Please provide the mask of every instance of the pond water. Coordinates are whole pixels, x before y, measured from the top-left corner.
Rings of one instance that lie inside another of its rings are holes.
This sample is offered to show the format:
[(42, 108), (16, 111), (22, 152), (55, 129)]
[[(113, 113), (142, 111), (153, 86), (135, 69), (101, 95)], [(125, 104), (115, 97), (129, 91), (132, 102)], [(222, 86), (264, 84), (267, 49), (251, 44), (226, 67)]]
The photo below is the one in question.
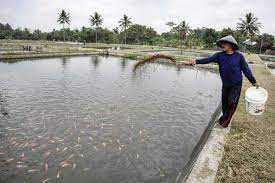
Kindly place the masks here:
[[(267, 65), (271, 65), (270, 64), (274, 65), (274, 62), (267, 60), (263, 60)], [(275, 69), (272, 67), (268, 67), (268, 68), (273, 75), (275, 75)]]
[(207, 125), (220, 100), (220, 80), (217, 74), (205, 70), (185, 69), (179, 70), (173, 66), (155, 65), (141, 73), (132, 73), (134, 61), (111, 57), (103, 57), (93, 56), (88, 57), (54, 58), (47, 59), (27, 60), (11, 63), (0, 63), (0, 182), (17, 182), (26, 183), (49, 182), (83, 183), (94, 182), (108, 183), (115, 182), (173, 182), (185, 166), (204, 129)]

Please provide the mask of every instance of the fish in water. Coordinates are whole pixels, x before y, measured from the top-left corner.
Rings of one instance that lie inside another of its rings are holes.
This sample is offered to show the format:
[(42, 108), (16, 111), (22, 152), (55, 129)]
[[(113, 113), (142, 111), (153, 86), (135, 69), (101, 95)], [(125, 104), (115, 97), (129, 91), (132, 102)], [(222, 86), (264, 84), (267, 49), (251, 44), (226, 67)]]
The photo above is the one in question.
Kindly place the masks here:
[(9, 158), (11, 159), (7, 159), (6, 162), (8, 162), (8, 163), (13, 161), (15, 159), (13, 158)]
[(46, 183), (50, 181), (52, 179), (48, 178), (44, 180), (42, 180), (42, 183)]
[(48, 164), (46, 160), (44, 163), (44, 172), (46, 176), (48, 172)]
[(120, 144), (120, 140), (118, 139), (115, 141), (119, 144)]
[(71, 164), (69, 163), (64, 163), (64, 165), (63, 163), (61, 167), (64, 168), (71, 166)]
[(91, 169), (89, 168), (84, 168), (83, 171), (89, 171)]
[(72, 154), (66, 159), (69, 160), (74, 157), (74, 154)]
[(27, 165), (22, 164), (18, 164), (17, 166), (16, 164), (16, 168), (27, 168)]
[(55, 143), (57, 141), (53, 140), (49, 140), (49, 143)]
[(41, 171), (38, 169), (30, 169), (26, 172), (31, 173), (33, 173)]
[(61, 173), (60, 169), (58, 169), (57, 172), (56, 178), (59, 179), (60, 177), (60, 173)]
[(65, 160), (63, 161), (59, 164), (62, 168), (68, 167), (73, 165), (69, 162), (70, 161)]
[(45, 152), (43, 157), (45, 158), (43, 159), (48, 159), (49, 155), (50, 157), (51, 152), (50, 151), (46, 151), (48, 152)]
[(64, 152), (65, 151), (69, 148), (67, 147), (65, 147), (62, 151)]

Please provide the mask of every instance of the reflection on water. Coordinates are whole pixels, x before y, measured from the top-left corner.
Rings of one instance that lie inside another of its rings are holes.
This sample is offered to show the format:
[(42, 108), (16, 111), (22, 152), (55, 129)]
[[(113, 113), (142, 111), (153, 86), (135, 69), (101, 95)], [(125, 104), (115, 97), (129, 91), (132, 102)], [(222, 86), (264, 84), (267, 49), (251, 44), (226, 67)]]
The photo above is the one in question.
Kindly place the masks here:
[(107, 58), (95, 56), (91, 57), (75, 57), (63, 59), (56, 58), (17, 62), (12, 64), (0, 63), (0, 105), (1, 109), (0, 118), (0, 182), (20, 182), (24, 183), (49, 182), (64, 182), (68, 183), (83, 182), (173, 182), (189, 159), (193, 149), (207, 124), (219, 101), (220, 82), (217, 75), (208, 71), (185, 69), (180, 69), (166, 65), (150, 65), (141, 75), (132, 73), (133, 61), (111, 57)]
[(68, 62), (68, 58), (64, 57), (60, 59), (63, 61), (61, 61), (63, 69), (65, 70)]
[(3, 116), (7, 116), (8, 115), (7, 106), (6, 100), (3, 98), (2, 93), (0, 93), (0, 112), (2, 115)]
[(91, 57), (91, 62), (96, 70), (96, 68), (97, 68), (100, 62), (100, 58), (102, 57), (95, 56), (93, 57)]
[(121, 59), (120, 63), (122, 64), (120, 64), (123, 71), (125, 70), (128, 64), (128, 60), (125, 58), (121, 58)]

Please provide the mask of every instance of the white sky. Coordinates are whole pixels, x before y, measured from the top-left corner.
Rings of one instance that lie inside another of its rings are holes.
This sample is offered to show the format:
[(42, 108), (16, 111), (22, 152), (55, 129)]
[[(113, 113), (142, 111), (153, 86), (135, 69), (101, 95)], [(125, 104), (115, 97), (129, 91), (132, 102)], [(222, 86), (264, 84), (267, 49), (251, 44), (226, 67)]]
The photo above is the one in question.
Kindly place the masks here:
[(72, 21), (70, 27), (73, 28), (79, 28), (83, 26), (89, 26), (89, 16), (96, 11), (103, 15), (104, 21), (103, 26), (111, 29), (118, 26), (118, 20), (125, 14), (132, 18), (132, 22), (136, 23), (151, 26), (160, 33), (169, 29), (165, 24), (169, 21), (179, 22), (185, 19), (192, 28), (203, 27), (212, 27), (219, 30), (226, 27), (235, 28), (239, 18), (243, 16), (250, 11), (255, 14), (263, 25), (261, 32), (266, 32), (275, 35), (275, 0), (187, 0), (51, 0), (0, 0), (0, 23), (9, 23), (15, 27), (27, 27), (33, 30), (37, 28), (46, 31), (62, 28), (56, 23), (58, 12), (63, 8), (70, 12)]

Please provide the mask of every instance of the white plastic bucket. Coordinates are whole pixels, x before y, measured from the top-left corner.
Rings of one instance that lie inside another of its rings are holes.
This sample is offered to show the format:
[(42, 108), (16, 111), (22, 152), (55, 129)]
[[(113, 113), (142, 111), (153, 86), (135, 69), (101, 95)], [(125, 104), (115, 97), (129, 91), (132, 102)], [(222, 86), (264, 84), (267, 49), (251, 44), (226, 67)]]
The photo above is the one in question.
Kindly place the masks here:
[(265, 104), (267, 100), (268, 96), (268, 92), (263, 88), (259, 87), (258, 89), (255, 87), (251, 87), (246, 90), (245, 95), (246, 110), (249, 114), (254, 115), (260, 115), (264, 112), (265, 108)]

